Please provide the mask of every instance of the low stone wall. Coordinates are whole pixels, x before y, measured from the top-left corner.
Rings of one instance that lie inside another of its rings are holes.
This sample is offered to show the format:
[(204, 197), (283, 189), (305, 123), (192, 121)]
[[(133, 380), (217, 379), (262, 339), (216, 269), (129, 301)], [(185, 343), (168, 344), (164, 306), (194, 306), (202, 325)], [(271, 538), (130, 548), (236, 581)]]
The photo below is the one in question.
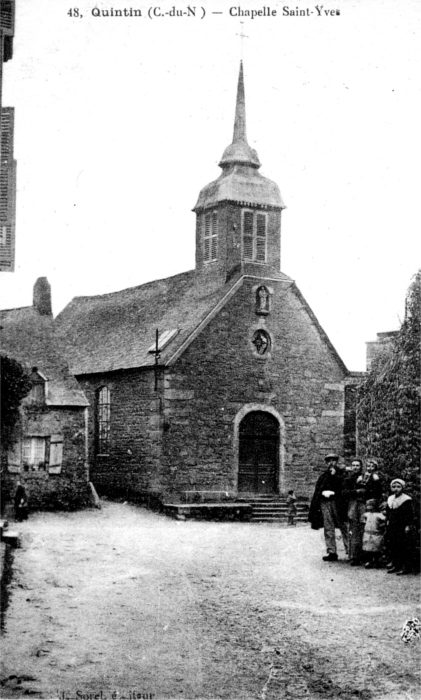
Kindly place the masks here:
[(179, 520), (185, 520), (190, 519), (199, 520), (222, 521), (240, 521), (247, 522), (251, 520), (252, 514), (252, 508), (249, 504), (231, 503), (205, 503), (201, 504), (164, 504), (163, 509), (164, 514)]

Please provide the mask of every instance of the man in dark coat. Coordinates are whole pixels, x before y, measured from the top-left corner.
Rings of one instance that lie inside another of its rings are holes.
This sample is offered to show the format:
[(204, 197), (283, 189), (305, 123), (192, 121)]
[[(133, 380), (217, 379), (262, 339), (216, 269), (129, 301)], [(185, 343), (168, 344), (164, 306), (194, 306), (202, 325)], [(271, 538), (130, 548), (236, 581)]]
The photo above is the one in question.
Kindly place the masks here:
[(351, 566), (356, 566), (362, 563), (363, 553), (363, 544), (364, 524), (363, 517), (365, 513), (366, 505), (364, 479), (362, 472), (363, 466), (361, 459), (353, 458), (351, 465), (351, 471), (344, 479), (342, 492), (344, 505), (346, 504), (347, 509), (348, 533), (349, 537), (348, 541), (349, 555)]
[(323, 561), (334, 561), (338, 560), (336, 545), (335, 528), (340, 529), (342, 536), (346, 553), (348, 552), (348, 536), (346, 518), (346, 504), (342, 496), (343, 480), (342, 471), (338, 467), (339, 456), (335, 454), (328, 454), (325, 459), (328, 468), (317, 480), (314, 493), (309, 512), (309, 520), (313, 529), (319, 529), (323, 526), (327, 551), (327, 555), (323, 557)]

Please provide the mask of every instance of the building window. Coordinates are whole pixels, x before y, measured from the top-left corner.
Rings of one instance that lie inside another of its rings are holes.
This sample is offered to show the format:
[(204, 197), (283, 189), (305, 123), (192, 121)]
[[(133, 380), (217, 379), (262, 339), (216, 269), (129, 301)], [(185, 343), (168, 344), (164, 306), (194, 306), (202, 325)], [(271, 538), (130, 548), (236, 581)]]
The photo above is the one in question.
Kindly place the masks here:
[(18, 473), (21, 471), (47, 471), (50, 473), (61, 473), (63, 450), (63, 439), (62, 435), (52, 435), (50, 436), (28, 436), (15, 443), (8, 453), (8, 471), (14, 473)]
[(110, 433), (110, 392), (108, 387), (103, 387), (98, 391), (97, 398), (97, 453), (101, 455), (107, 455), (109, 451)]
[(254, 333), (252, 341), (256, 351), (259, 356), (264, 356), (270, 352), (271, 346), (271, 340), (269, 335), (264, 329), (259, 329)]
[(266, 259), (267, 222), (266, 214), (250, 210), (244, 210), (242, 223), (243, 239), (243, 258), (246, 260), (265, 263)]
[(205, 215), (204, 220), (205, 224), (204, 233), (204, 262), (212, 262), (217, 260), (218, 223), (217, 212), (212, 212)]
[(158, 335), (158, 349), (156, 341), (148, 348), (148, 353), (156, 353), (157, 349), (159, 353), (161, 351), (171, 342), (171, 340), (179, 333), (179, 329), (173, 329), (171, 330), (167, 330), (162, 333)]
[(45, 470), (48, 454), (47, 438), (43, 437), (32, 437), (23, 439), (22, 448), (22, 463), (25, 471), (29, 470), (34, 471)]

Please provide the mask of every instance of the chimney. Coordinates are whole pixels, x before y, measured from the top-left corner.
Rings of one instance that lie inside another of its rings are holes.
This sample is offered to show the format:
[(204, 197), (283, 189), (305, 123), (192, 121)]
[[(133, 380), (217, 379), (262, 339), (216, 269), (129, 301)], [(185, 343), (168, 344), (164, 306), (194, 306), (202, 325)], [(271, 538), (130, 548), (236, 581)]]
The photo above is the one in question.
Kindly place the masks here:
[(388, 332), (383, 332), (377, 333), (377, 340), (366, 342), (366, 368), (368, 372), (371, 368), (373, 362), (390, 354), (393, 344), (399, 333), (399, 331), (390, 331)]
[(49, 283), (46, 277), (39, 277), (34, 285), (33, 296), (33, 307), (37, 310), (40, 315), (45, 315), (52, 316), (51, 295), (51, 288)]

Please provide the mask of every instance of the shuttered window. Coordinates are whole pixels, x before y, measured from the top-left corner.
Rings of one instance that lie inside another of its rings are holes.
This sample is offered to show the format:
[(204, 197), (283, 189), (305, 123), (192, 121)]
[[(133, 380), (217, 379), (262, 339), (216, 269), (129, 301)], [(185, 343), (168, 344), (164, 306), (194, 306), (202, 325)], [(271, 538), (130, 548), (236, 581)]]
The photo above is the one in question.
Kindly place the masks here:
[(218, 227), (218, 219), (217, 212), (212, 212), (205, 215), (204, 234), (204, 262), (212, 262), (217, 260)]
[(1, 0), (0, 9), (0, 29), (5, 30), (7, 35), (9, 29), (12, 35), (14, 23), (14, 2), (11, 0)]
[(243, 213), (243, 259), (251, 261), (266, 262), (266, 253), (267, 223), (266, 214), (256, 212), (246, 209)]
[(110, 435), (110, 390), (106, 387), (102, 387), (97, 394), (97, 454), (107, 455), (109, 451)]
[(50, 448), (49, 467), (48, 469), (49, 473), (57, 474), (61, 472), (63, 453), (63, 439), (61, 435), (52, 435), (50, 441)]
[(245, 211), (243, 214), (243, 254), (245, 259), (253, 260), (253, 212), (249, 211)]
[(8, 454), (8, 468), (10, 472), (19, 473), (23, 466), (23, 471), (31, 471), (48, 470), (49, 473), (61, 473), (63, 453), (63, 436), (58, 434), (49, 436), (38, 436), (26, 437), (16, 443)]
[(8, 468), (9, 472), (14, 473), (19, 473), (21, 468), (21, 461), (22, 445), (20, 441), (16, 442), (8, 453)]
[(256, 260), (259, 262), (266, 262), (266, 216), (263, 214), (257, 214), (256, 219)]

